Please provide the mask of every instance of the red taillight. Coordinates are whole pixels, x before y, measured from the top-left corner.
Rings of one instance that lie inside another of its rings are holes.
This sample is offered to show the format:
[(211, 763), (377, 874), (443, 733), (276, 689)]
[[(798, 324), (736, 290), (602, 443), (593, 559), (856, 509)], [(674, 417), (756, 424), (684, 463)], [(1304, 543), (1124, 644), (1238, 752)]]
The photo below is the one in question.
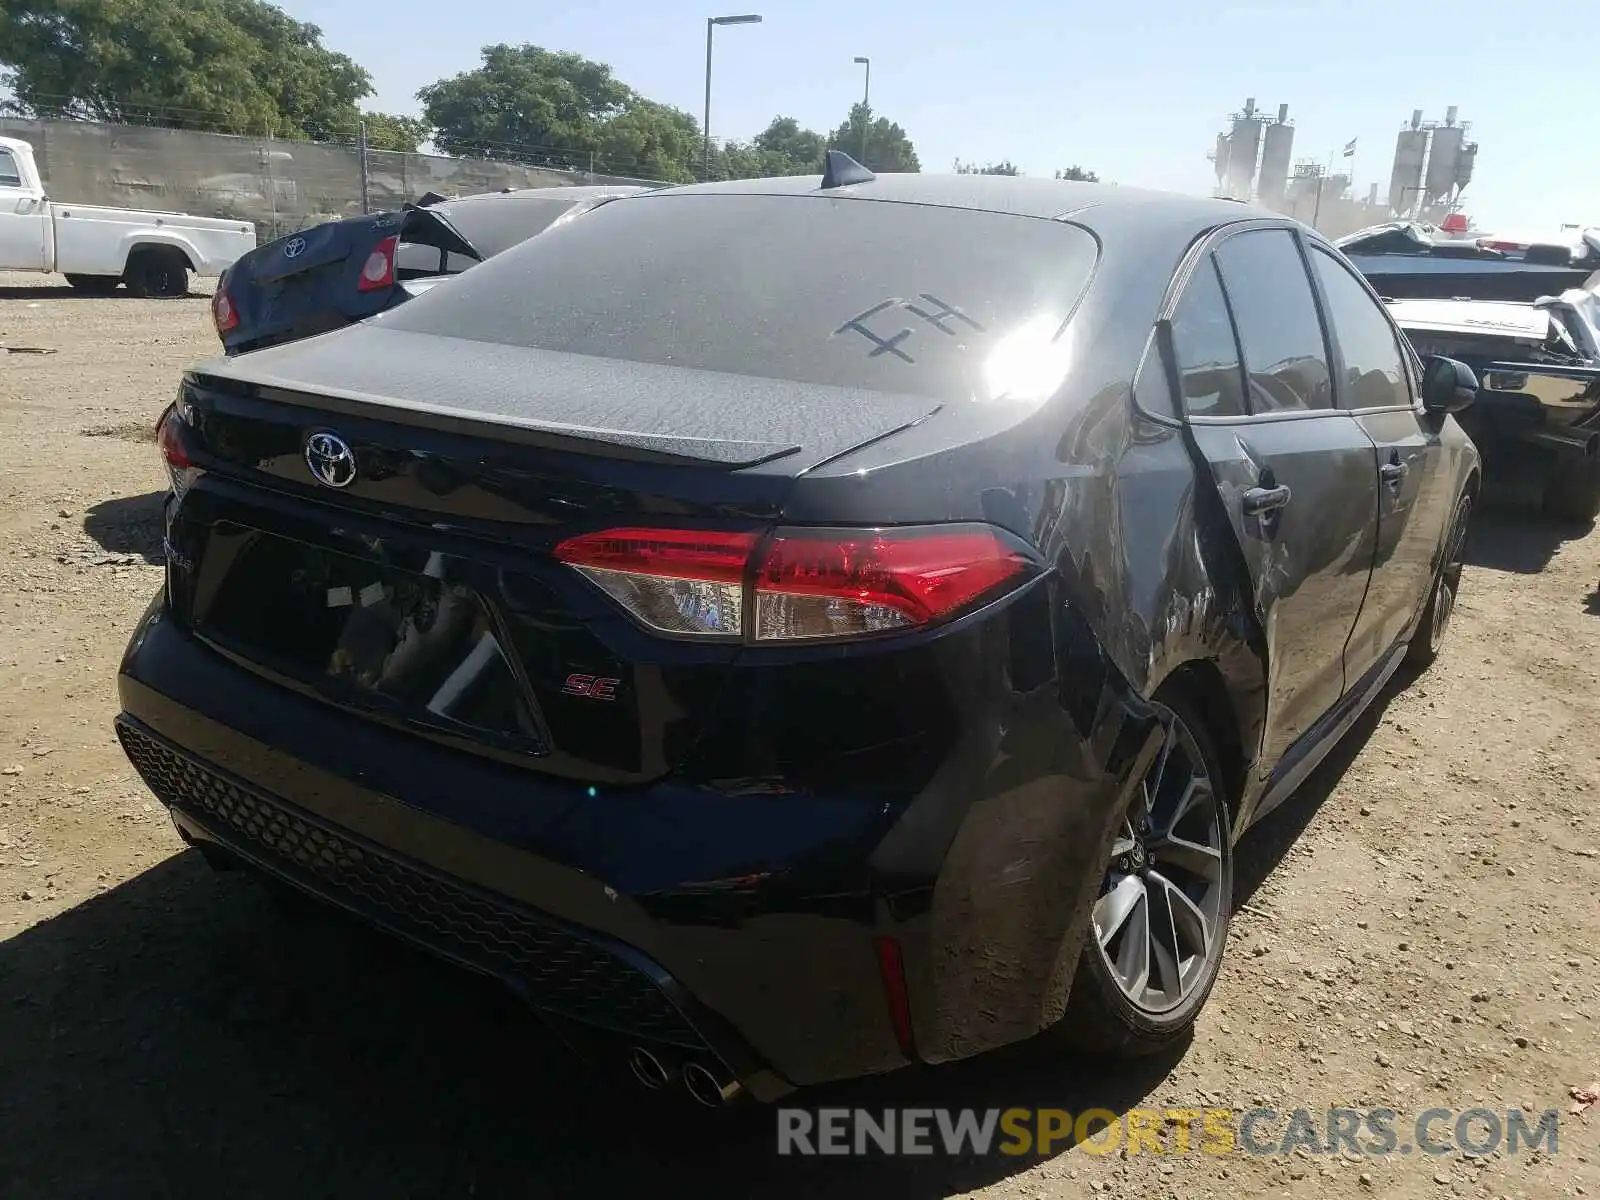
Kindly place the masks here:
[(172, 468), (185, 469), (192, 465), (184, 447), (180, 426), (180, 419), (174, 407), (169, 406), (160, 423), (157, 435), (157, 444), (167, 464)]
[(758, 551), (759, 534), (630, 528), (613, 529), (568, 539), (556, 548), (555, 557), (577, 569), (649, 628), (673, 634), (770, 642), (849, 637), (914, 628), (949, 617), (984, 596), (1033, 572), (1034, 560), (986, 525), (868, 530), (779, 530)]
[(364, 292), (390, 287), (395, 282), (395, 257), (397, 252), (398, 236), (392, 235), (379, 242), (370, 253), (363, 267), (357, 289)]
[(879, 935), (874, 941), (882, 985), (891, 1023), (899, 1048), (909, 1059), (916, 1056), (915, 1042), (901, 948), (897, 939)]
[(941, 619), (1030, 568), (1030, 561), (988, 529), (972, 528), (948, 531), (933, 529), (913, 531), (783, 531), (772, 539), (756, 577), (756, 638), (763, 639), (849, 635), (916, 626)]
[(647, 574), (665, 578), (693, 579), (740, 584), (759, 535), (755, 533), (628, 528), (618, 528), (568, 539), (555, 548), (558, 560), (582, 567)]
[(755, 533), (634, 528), (616, 528), (569, 539), (556, 546), (555, 557), (577, 569), (648, 627), (659, 632), (689, 636), (735, 638), (743, 631), (744, 577), (759, 535)]
[(213, 297), (212, 306), (212, 313), (215, 326), (219, 335), (224, 335), (238, 326), (240, 322), (232, 301), (225, 287), (219, 285)]

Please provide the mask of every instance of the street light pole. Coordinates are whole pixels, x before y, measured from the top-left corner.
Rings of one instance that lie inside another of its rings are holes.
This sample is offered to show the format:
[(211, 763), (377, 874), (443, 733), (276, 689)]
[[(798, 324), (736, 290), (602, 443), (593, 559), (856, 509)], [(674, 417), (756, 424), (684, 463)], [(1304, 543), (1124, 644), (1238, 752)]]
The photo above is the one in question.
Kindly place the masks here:
[(760, 23), (763, 19), (758, 13), (707, 18), (706, 43), (705, 90), (703, 127), (704, 146), (703, 151), (704, 173), (706, 180), (710, 178), (711, 145), (710, 118), (713, 41), (714, 28), (719, 25), (750, 24)]
[(715, 22), (714, 18), (708, 18), (706, 25), (706, 42), (705, 85), (703, 124), (703, 179), (709, 182), (710, 172), (710, 116), (713, 40)]
[(863, 65), (865, 69), (865, 80), (863, 102), (863, 126), (861, 138), (861, 153), (863, 165), (865, 165), (870, 124), (870, 73), (871, 61), (869, 57), (858, 56), (853, 59), (856, 64)]

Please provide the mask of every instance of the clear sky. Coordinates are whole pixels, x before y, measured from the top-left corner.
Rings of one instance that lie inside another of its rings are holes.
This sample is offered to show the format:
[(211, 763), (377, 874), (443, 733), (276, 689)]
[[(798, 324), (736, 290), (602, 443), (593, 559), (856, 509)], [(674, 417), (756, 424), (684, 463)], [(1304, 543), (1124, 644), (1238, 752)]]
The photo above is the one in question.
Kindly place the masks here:
[(377, 93), (368, 106), (391, 112), (415, 113), (418, 87), (478, 65), (480, 46), (500, 41), (573, 51), (611, 64), (619, 78), (647, 97), (702, 114), (706, 16), (760, 11), (764, 24), (718, 29), (711, 125), (713, 135), (748, 139), (781, 113), (822, 131), (838, 125), (863, 88), (856, 55), (872, 57), (872, 107), (907, 128), (926, 171), (949, 171), (954, 160), (1012, 160), (1030, 175), (1079, 164), (1121, 183), (1204, 193), (1215, 181), (1205, 155), (1230, 114), (1250, 96), (1270, 111), (1285, 102), (1296, 125), (1295, 158), (1324, 158), (1355, 137), (1356, 193), (1375, 180), (1386, 195), (1396, 133), (1415, 107), (1435, 121), (1454, 103), (1481, 149), (1463, 208), (1482, 226), (1548, 227), (1563, 221), (1600, 223), (1600, 112), (1585, 64), (1600, 60), (1600, 26), (1576, 7), (1518, 8), (1472, 0), (1421, 6), (1349, 0), (1344, 4), (1076, 3), (1041, 0), (731, 0), (727, 8), (708, 8), (706, 0), (534, 0), (277, 0), (289, 13), (323, 27), (326, 44), (350, 54), (373, 74)]

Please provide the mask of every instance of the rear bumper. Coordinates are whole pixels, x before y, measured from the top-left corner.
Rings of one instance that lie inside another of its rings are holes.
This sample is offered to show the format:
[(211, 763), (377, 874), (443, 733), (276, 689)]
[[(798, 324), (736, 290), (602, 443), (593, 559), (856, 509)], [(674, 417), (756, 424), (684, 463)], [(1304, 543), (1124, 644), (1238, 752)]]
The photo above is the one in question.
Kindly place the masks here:
[[(120, 671), (118, 733), (130, 758), (182, 831), (451, 960), (506, 981), (541, 1011), (686, 1057), (714, 1057), (758, 1100), (773, 1101), (795, 1086), (888, 1071), (909, 1062), (955, 1059), (1032, 1035), (1062, 1012), (1118, 796), (1153, 743), (1154, 719), (1082, 644), (1067, 658), (1082, 674), (1069, 689), (1044, 676), (1029, 696), (1005, 695), (975, 678), (967, 728), (930, 784), (895, 814), (846, 796), (727, 793), (674, 780), (569, 804), (583, 789), (376, 725), (275, 685), (222, 657), (175, 625), (158, 599), (132, 637)], [(884, 936), (900, 945), (916, 1046), (908, 1056), (891, 1019), (875, 943)], [(966, 631), (947, 653), (1007, 678), (1007, 614)], [(782, 868), (740, 877), (731, 864), (771, 861), (789, 843), (795, 848)]]
[(703, 1011), (668, 972), (627, 946), (528, 909), (396, 855), (262, 791), (166, 741), (136, 719), (123, 715), (115, 723), (120, 742), (146, 784), (167, 805), (184, 841), (217, 847), (244, 863), (340, 907), (379, 928), (467, 968), (503, 980), (541, 1011), (630, 1039), (676, 1050), (686, 1056), (715, 1058), (761, 1100), (773, 1100), (791, 1089), (711, 1014)]

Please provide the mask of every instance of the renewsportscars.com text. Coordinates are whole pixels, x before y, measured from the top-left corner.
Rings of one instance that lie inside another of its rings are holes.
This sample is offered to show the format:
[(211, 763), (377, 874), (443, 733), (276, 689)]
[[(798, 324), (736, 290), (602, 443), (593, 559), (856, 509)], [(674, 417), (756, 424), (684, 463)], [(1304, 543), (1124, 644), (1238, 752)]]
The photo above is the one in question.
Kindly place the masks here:
[(1081, 1110), (1016, 1108), (1004, 1109), (777, 1109), (777, 1148), (779, 1155), (826, 1156), (920, 1156), (1053, 1155), (1075, 1145), (1087, 1153), (1250, 1155), (1353, 1153), (1360, 1156), (1518, 1153), (1525, 1149), (1557, 1153), (1559, 1117), (1557, 1111), (1428, 1108), (1410, 1118), (1391, 1108), (1272, 1109), (1192, 1108), (1133, 1109), (1119, 1115), (1105, 1108)]

